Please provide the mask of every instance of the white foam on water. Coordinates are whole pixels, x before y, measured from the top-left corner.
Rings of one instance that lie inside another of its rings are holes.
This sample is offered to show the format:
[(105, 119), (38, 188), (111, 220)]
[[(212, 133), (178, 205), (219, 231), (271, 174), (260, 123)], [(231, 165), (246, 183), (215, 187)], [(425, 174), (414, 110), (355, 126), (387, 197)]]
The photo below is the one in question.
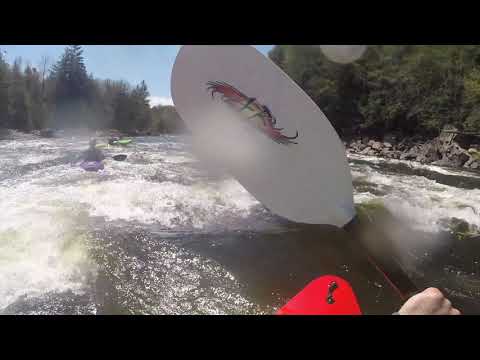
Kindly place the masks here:
[(71, 208), (62, 210), (60, 204), (44, 203), (30, 200), (32, 193), (26, 188), (13, 192), (9, 189), (0, 188), (0, 212), (2, 216), (0, 223), (0, 310), (22, 296), (32, 296), (53, 291), (82, 291), (88, 272), (95, 271), (94, 265), (89, 260), (85, 245), (85, 239), (77, 230), (73, 221)]
[[(223, 226), (227, 230), (234, 229), (252, 214), (259, 203), (234, 179), (203, 179), (198, 169), (190, 168), (188, 163), (197, 161), (185, 151), (185, 144), (151, 142), (147, 139), (127, 148), (110, 149), (106, 153), (110, 155), (124, 153), (130, 155), (125, 162), (106, 160), (105, 170), (97, 173), (89, 173), (68, 164), (28, 169), (25, 173), (13, 174), (11, 178), (0, 181), (0, 310), (23, 295), (32, 295), (55, 291), (81, 291), (89, 274), (95, 270), (88, 256), (85, 235), (92, 217), (102, 217), (106, 222), (123, 221), (158, 225), (172, 230), (191, 229), (207, 230), (211, 227)], [(360, 187), (355, 192), (355, 202), (359, 203), (381, 199), (394, 214), (407, 220), (412, 227), (433, 232), (443, 230), (442, 218), (457, 217), (480, 227), (480, 189), (468, 190), (440, 184), (421, 176), (403, 175), (385, 175), (372, 165), (354, 165), (352, 170), (353, 178), (367, 184), (367, 191)], [(0, 164), (14, 166), (21, 159), (26, 164), (47, 161), (56, 154), (60, 158), (65, 149), (86, 150), (87, 138), (80, 142), (56, 139), (45, 141), (18, 141), (16, 145), (21, 147), (18, 154), (12, 150), (12, 142), (0, 142)], [(370, 162), (374, 165), (399, 162), (449, 175), (472, 176), (467, 172), (450, 170), (398, 160), (388, 160), (358, 156), (348, 156)], [(46, 153), (38, 152), (41, 144)], [(211, 312), (215, 314), (216, 308), (212, 306)]]
[(110, 221), (118, 220), (133, 221), (149, 224), (155, 223), (170, 228), (189, 226), (200, 229), (211, 224), (221, 224), (222, 218), (233, 214), (238, 217), (246, 217), (250, 212), (251, 207), (259, 204), (239, 184), (232, 180), (210, 185), (201, 184), (189, 186), (171, 182), (154, 183), (143, 180), (131, 180), (127, 182), (119, 180), (98, 183), (84, 181), (81, 186), (67, 186), (57, 187), (54, 193), (48, 196), (50, 201), (68, 201), (73, 203), (82, 204), (90, 216), (101, 216)]
[[(94, 173), (85, 172), (77, 166), (66, 164), (28, 169), (0, 182), (0, 306), (1, 310), (23, 296), (34, 296), (52, 292), (74, 291), (79, 292), (84, 289), (88, 277), (95, 272), (95, 266), (89, 257), (86, 235), (91, 217), (102, 217), (106, 222), (119, 220), (159, 225), (171, 229), (193, 228), (204, 229), (210, 226), (235, 226), (235, 221), (246, 218), (258, 203), (239, 183), (232, 179), (205, 182), (194, 178), (197, 171), (183, 166), (182, 164), (194, 161), (184, 150), (165, 150), (169, 145), (148, 144), (146, 153), (139, 153), (135, 148), (113, 149), (110, 154), (123, 153), (145, 156), (146, 163), (118, 162), (111, 159), (106, 160), (105, 171)], [(0, 144), (6, 149), (0, 156), (0, 162), (18, 167), (20, 161), (24, 164), (39, 163), (61, 155), (65, 149), (71, 150), (67, 140), (55, 140), (42, 142), (33, 140), (13, 146), (12, 142)], [(163, 179), (150, 179), (158, 172), (162, 173)], [(75, 146), (79, 151), (85, 149), (86, 142)], [(46, 153), (39, 153), (39, 144), (44, 149), (48, 146)], [(159, 147), (159, 151), (148, 149)]]
[(40, 154), (34, 155), (35, 154), (30, 154), (26, 156), (22, 156), (19, 160), (19, 164), (21, 165), (38, 164), (47, 161), (53, 160), (59, 157), (56, 155), (44, 155)]
[(363, 203), (371, 201), (377, 198), (378, 197), (369, 192), (364, 192), (360, 193), (355, 193), (354, 196), (354, 202), (357, 203)]
[(379, 197), (389, 210), (394, 214), (404, 219), (414, 228), (425, 231), (434, 232), (441, 230), (447, 230), (442, 220), (454, 217), (465, 220), (470, 224), (480, 226), (480, 189), (474, 189), (470, 190), (441, 184), (421, 176), (405, 175), (384, 175), (365, 165), (351, 170), (354, 179), (361, 179), (373, 185), (378, 189), (385, 189), (386, 195), (372, 197), (371, 193), (355, 193), (355, 201), (359, 203), (372, 200)]
[(165, 159), (165, 160), (167, 163), (180, 164), (184, 163), (188, 163), (196, 161), (197, 160), (192, 157), (184, 156), (170, 156)]

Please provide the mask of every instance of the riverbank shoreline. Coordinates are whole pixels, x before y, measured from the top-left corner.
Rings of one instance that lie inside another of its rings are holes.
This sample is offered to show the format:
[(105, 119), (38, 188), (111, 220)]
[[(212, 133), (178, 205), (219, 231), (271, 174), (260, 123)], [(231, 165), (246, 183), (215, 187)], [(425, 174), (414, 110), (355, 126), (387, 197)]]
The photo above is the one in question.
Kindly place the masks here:
[[(364, 135), (341, 137), (347, 153), (352, 154), (389, 159), (413, 161), (423, 164), (460, 169), (480, 170), (480, 139), (475, 140), (471, 137), (460, 136), (450, 133), (443, 133), (434, 139), (423, 139), (418, 136), (407, 137), (389, 134), (382, 136), (384, 137)], [(162, 133), (150, 131), (124, 132), (114, 129), (97, 130), (81, 129), (64, 129), (60, 130), (52, 129), (37, 130), (26, 132), (10, 129), (0, 129), (0, 140), (29, 139), (46, 138), (72, 136), (91, 136), (100, 138), (121, 137), (131, 137), (173, 135), (178, 133)]]
[(462, 136), (457, 136), (451, 133), (443, 133), (436, 138), (424, 140), (416, 136), (412, 137), (400, 137), (393, 135), (386, 135), (382, 138), (377, 137), (361, 136), (353, 136), (342, 140), (346, 148), (347, 154), (353, 154), (378, 157), (380, 158), (413, 161), (420, 163), (452, 168), (480, 170), (480, 143), (470, 137)]

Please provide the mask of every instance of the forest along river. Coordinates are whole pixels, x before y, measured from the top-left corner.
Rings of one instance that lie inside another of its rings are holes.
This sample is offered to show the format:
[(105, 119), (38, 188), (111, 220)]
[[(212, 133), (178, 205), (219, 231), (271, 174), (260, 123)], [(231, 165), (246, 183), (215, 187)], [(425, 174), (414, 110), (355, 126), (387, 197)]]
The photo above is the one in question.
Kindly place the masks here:
[[(104, 172), (91, 173), (71, 164), (72, 159), (87, 147), (88, 137), (37, 139), (26, 137), (0, 141), (0, 314), (271, 314), (309, 281), (327, 271), (351, 279), (365, 313), (374, 314), (394, 312), (401, 303), (379, 275), (347, 258), (334, 248), (344, 235), (340, 230), (329, 229), (312, 233), (274, 216), (260, 204), (238, 183), (226, 174), (209, 171), (189, 152), (188, 137), (170, 136), (136, 138), (128, 147), (111, 147), (104, 152), (108, 155), (128, 154), (127, 160), (122, 162), (106, 159)], [(355, 188), (355, 203), (361, 203), (380, 200), (401, 221), (422, 234), (422, 243), (404, 250), (412, 274), (425, 283), (447, 287), (456, 300), (465, 302), (464, 311), (480, 314), (480, 279), (477, 265), (480, 249), (475, 238), (456, 240), (446, 235), (454, 218), (465, 220), (471, 227), (480, 226), (480, 175), (405, 162), (350, 156)]]

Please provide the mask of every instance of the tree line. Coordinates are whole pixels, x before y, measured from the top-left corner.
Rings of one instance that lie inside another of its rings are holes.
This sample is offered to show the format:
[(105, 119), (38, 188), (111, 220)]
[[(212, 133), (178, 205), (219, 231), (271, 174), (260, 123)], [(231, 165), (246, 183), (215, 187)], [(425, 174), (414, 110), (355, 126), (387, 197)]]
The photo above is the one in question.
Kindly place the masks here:
[(153, 131), (163, 133), (179, 132), (184, 131), (184, 125), (173, 106), (160, 106), (150, 107), (148, 99), (150, 95), (144, 80), (135, 87), (124, 81), (95, 79), (93, 75), (88, 73), (85, 64), (82, 47), (77, 45), (66, 46), (62, 56), (51, 67), (48, 58), (43, 58), (38, 67), (22, 64), (22, 59), (18, 58), (12, 64), (8, 64), (0, 50), (0, 128), (8, 128), (27, 131), (49, 128), (63, 129), (68, 128), (115, 129), (128, 133)]
[(480, 132), (480, 45), (371, 45), (360, 60), (347, 64), (340, 64), (330, 61), (322, 52), (319, 46), (299, 46), (281, 45), (273, 48), (268, 56), (286, 72), (304, 89), (319, 106), (337, 130), (344, 135), (368, 133), (380, 135), (390, 132), (398, 132), (404, 136), (419, 135), (426, 138), (436, 136), (448, 124), (462, 131)]
[[(405, 136), (416, 135), (434, 137), (447, 125), (452, 125), (461, 131), (480, 133), (480, 47), (475, 45), (370, 45), (361, 59), (349, 64), (334, 63), (324, 56), (319, 46), (276, 45), (269, 53), (269, 57), (292, 77), (322, 109), (339, 133), (343, 135), (369, 133), (381, 135), (390, 132), (398, 132)], [(45, 57), (37, 67), (22, 64), (22, 59), (17, 59), (11, 64), (7, 64), (0, 50), (0, 127), (29, 131), (48, 127), (59, 128), (86, 127), (93, 129), (105, 129), (112, 128), (127, 132), (143, 131), (166, 132), (184, 132), (184, 125), (172, 106), (158, 106), (151, 108), (148, 100), (149, 92), (145, 82), (133, 86), (123, 81), (97, 79), (87, 71), (81, 46), (73, 45), (66, 47), (62, 56), (51, 66)]]

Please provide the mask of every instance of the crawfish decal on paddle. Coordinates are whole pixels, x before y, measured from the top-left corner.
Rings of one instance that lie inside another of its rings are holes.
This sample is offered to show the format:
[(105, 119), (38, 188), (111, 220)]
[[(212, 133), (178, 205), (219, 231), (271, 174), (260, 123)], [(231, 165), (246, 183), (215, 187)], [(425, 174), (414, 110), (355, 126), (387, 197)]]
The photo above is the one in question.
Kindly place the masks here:
[(277, 121), (267, 106), (259, 103), (255, 98), (248, 97), (234, 87), (224, 82), (213, 81), (207, 82), (207, 89), (211, 94), (213, 100), (216, 93), (221, 94), (221, 100), (228, 105), (243, 113), (247, 114), (246, 120), (277, 143), (286, 145), (291, 144), (299, 144), (293, 141), (298, 137), (298, 130), (295, 136), (290, 137), (283, 134), (282, 133), (283, 128), (278, 128), (275, 126)]

